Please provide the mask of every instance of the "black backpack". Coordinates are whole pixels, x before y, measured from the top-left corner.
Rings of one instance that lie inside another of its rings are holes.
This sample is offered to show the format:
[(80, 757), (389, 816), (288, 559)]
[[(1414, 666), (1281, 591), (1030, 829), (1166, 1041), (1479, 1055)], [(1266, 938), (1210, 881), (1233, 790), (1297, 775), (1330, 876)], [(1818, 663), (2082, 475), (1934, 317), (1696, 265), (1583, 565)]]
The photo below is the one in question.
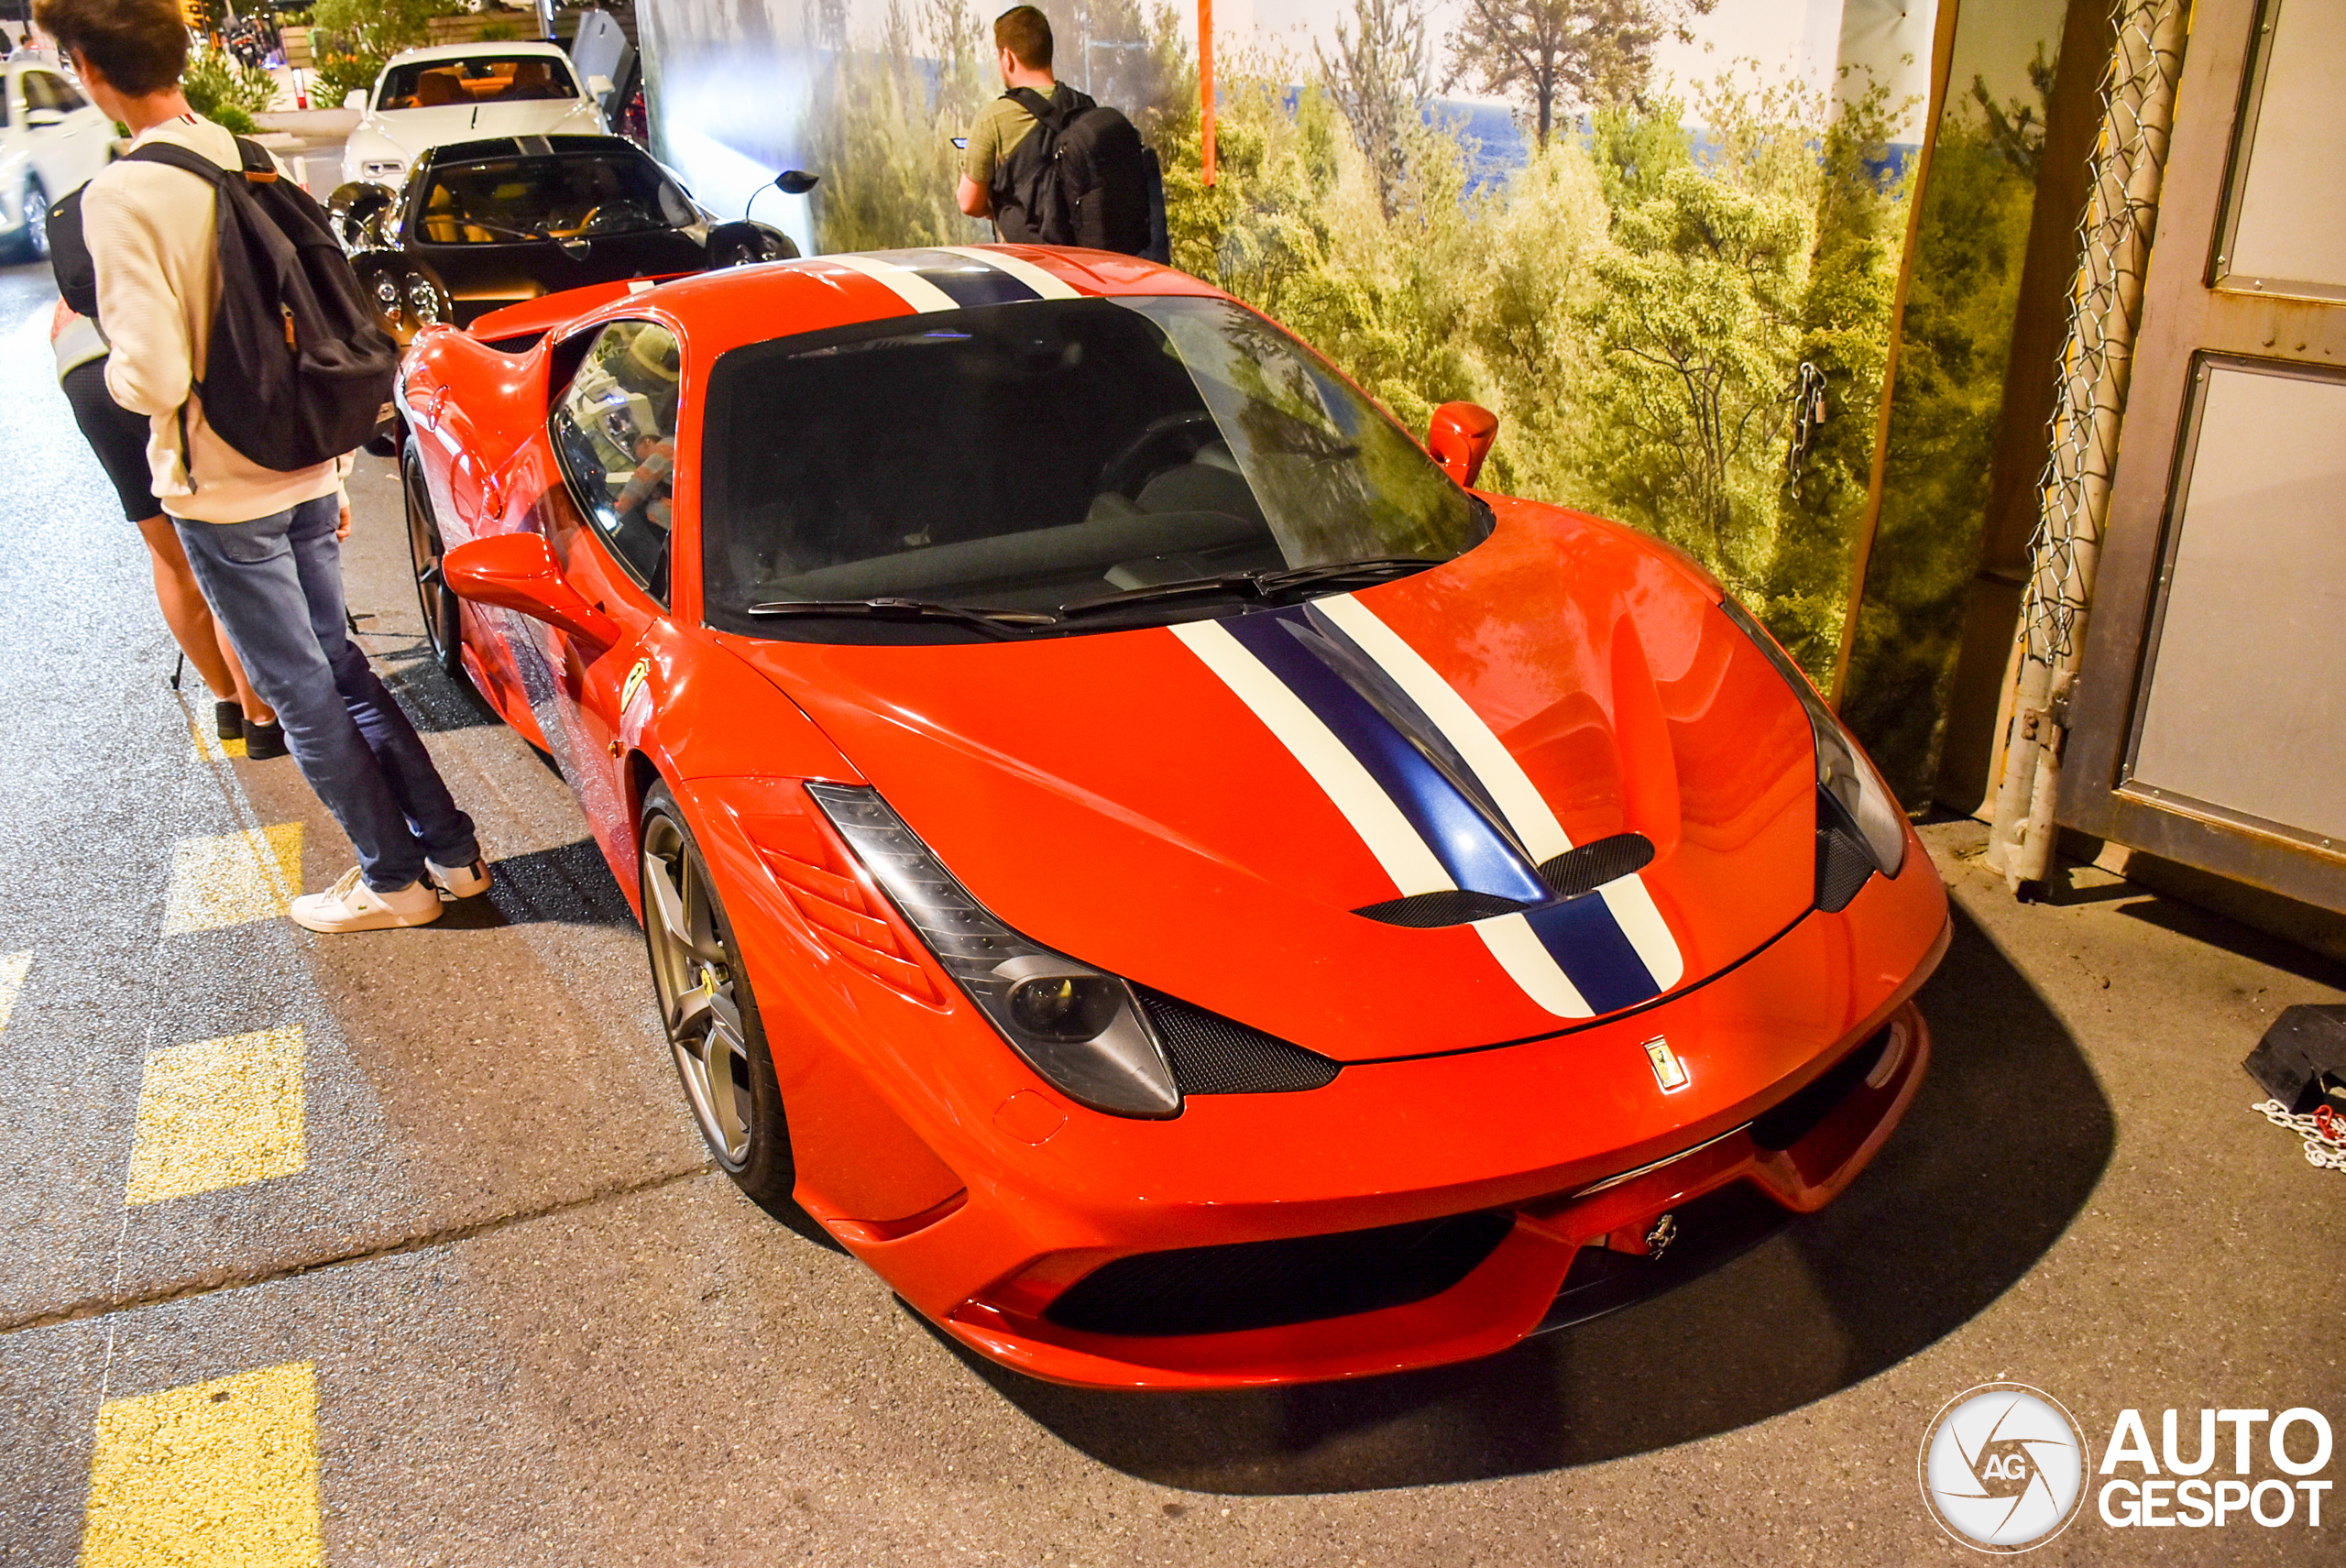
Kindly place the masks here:
[[(129, 159), (160, 162), (208, 180), (215, 189), (215, 239), (221, 286), (207, 347), (205, 378), (198, 387), (211, 427), (233, 448), (263, 468), (284, 472), (308, 468), (354, 451), (373, 433), (389, 401), (401, 350), (384, 330), (318, 203), (299, 186), (280, 177), (266, 151), (240, 137), (241, 170), (225, 169), (201, 154), (170, 143), (148, 143), (126, 155)], [(52, 211), (52, 266), (67, 305), (96, 320), (94, 269), (82, 233), (77, 189)]]
[(1061, 84), (1051, 99), (1025, 87), (1004, 93), (1034, 115), (1036, 125), (1005, 159), (1002, 178), (1024, 223), (1001, 225), (1004, 239), (1015, 242), (1076, 246), (1142, 256), (1152, 248), (1150, 154), (1124, 115)]

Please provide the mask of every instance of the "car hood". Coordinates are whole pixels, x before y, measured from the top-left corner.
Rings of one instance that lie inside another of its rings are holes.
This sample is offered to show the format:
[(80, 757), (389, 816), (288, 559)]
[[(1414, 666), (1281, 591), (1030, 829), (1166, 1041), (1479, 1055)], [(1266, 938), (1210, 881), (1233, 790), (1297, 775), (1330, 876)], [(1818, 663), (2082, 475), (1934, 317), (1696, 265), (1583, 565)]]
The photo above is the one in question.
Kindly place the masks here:
[[(1308, 605), (1174, 627), (983, 645), (846, 646), (725, 639), (804, 707), (979, 900), (1025, 934), (1089, 962), (1347, 1061), (1461, 1049), (1551, 1032), (1691, 985), (1747, 956), (1803, 916), (1813, 901), (1815, 764), (1808, 723), (1790, 689), (1684, 565), (1622, 528), (1552, 509), (1503, 500), (1494, 536), (1445, 567)], [(1531, 869), (1566, 845), (1637, 849), (1628, 833), (1652, 845), (1651, 862), (1568, 900), (1547, 892)], [(1515, 912), (1488, 914), (1457, 889), (1512, 900)]]
[[(371, 112), (353, 134), (354, 137), (368, 137), (392, 148), (411, 161), (427, 148), (445, 144), (509, 136), (550, 134), (576, 128), (586, 118), (585, 100), (533, 100)], [(601, 131), (599, 121), (592, 128)]]

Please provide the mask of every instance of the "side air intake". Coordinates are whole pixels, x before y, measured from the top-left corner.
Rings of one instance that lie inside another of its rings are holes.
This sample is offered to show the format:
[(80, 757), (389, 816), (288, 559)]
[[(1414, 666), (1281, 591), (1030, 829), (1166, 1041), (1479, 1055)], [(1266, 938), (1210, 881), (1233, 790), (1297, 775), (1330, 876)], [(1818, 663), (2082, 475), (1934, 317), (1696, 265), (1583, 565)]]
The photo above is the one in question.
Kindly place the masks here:
[(1185, 1095), (1290, 1092), (1320, 1089), (1335, 1080), (1343, 1064), (1215, 1014), (1142, 986), (1133, 987), (1171, 1059), (1177, 1082)]

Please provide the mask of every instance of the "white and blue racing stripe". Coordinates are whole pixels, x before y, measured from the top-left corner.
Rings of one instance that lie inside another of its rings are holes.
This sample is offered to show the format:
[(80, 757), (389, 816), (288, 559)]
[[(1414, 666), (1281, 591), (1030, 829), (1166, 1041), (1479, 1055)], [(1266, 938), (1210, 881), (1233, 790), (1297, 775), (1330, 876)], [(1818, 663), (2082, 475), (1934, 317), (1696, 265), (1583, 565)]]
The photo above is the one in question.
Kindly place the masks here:
[(1528, 908), (1472, 923), (1494, 957), (1533, 1001), (1560, 1016), (1591, 1016), (1637, 1005), (1672, 987), (1683, 973), (1683, 957), (1638, 872), (1572, 899), (1558, 899), (1537, 876), (1536, 864), (1573, 847), (1551, 809), (1490, 729), (1415, 651), (1351, 596), (1344, 594), (1300, 607), (1174, 629), (1257, 714), (1326, 789), (1331, 766), (1298, 751), (1293, 711), (1273, 723), (1265, 707), (1303, 710), (1313, 747), (1339, 746), (1352, 762), (1345, 776), (1354, 792), (1364, 781), (1382, 795), (1386, 810), (1367, 812), (1339, 798), (1337, 804), (1390, 873), (1396, 828), (1413, 838), (1444, 880), (1430, 889), (1422, 865), (1414, 880), (1394, 879), (1403, 894), (1457, 888), (1512, 899)]
[(823, 258), (867, 275), (891, 289), (914, 310), (924, 313), (1084, 297), (1046, 269), (1021, 258), (968, 247), (932, 247), (870, 254), (840, 254)]

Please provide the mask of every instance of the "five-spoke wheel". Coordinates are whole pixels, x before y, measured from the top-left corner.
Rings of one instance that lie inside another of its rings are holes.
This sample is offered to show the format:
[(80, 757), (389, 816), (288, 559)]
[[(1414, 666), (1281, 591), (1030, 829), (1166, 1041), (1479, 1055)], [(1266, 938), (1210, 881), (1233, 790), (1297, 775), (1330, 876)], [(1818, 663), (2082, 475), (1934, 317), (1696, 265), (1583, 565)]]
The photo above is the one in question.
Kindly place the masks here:
[(655, 784), (644, 803), (640, 854), (643, 923), (657, 996), (682, 1085), (703, 1137), (718, 1162), (750, 1196), (770, 1209), (788, 1203), (795, 1180), (779, 1092), (749, 981), (708, 872), (665, 784)]
[(462, 684), (466, 678), (461, 657), (461, 625), (459, 601), (448, 588), (442, 575), (443, 541), (434, 516), (421, 457), (411, 442), (403, 457), (403, 488), (411, 565), (426, 641), (433, 663), (453, 679)]

